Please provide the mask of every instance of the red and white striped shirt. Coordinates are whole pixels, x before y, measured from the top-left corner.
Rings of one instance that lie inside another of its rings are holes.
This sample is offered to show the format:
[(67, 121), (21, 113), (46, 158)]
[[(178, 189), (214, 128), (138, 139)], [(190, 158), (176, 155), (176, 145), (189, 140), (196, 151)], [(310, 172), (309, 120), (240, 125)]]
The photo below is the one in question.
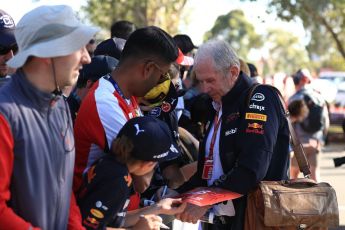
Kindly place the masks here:
[(76, 147), (76, 157), (74, 179), (73, 186), (74, 192), (77, 192), (82, 183), (82, 175), (90, 166), (106, 152), (110, 149), (112, 141), (126, 122), (133, 117), (142, 116), (139, 106), (135, 97), (131, 97), (129, 100), (125, 99), (121, 96), (121, 92), (117, 92), (112, 82), (106, 79), (109, 75), (102, 78), (94, 84), (90, 91), (83, 101), (79, 110), (74, 127), (74, 131)]

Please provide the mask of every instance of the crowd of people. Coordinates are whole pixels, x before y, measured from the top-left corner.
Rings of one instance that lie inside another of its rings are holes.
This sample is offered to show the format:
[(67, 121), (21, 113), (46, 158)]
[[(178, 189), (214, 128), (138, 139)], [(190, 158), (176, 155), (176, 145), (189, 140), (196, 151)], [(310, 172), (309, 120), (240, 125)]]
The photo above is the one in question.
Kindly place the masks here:
[[(98, 43), (95, 36), (99, 29), (81, 23), (71, 8), (65, 5), (39, 6), (25, 14), (16, 25), (10, 15), (0, 9), (0, 229), (158, 229), (166, 227), (175, 218), (185, 222), (196, 223), (207, 213), (212, 212), (215, 216), (212, 223), (204, 222), (199, 226), (203, 229), (243, 229), (246, 205), (246, 195), (263, 180), (276, 181), (298, 177), (299, 171), (297, 163), (290, 146), (290, 137), (285, 110), (289, 109), (291, 120), (304, 147), (314, 180), (319, 180), (318, 169), (318, 158), (329, 123), (327, 106), (321, 95), (307, 86), (313, 80), (310, 71), (302, 68), (291, 75), (297, 92), (282, 105), (275, 90), (263, 83), (255, 66), (238, 57), (235, 51), (227, 42), (220, 40), (209, 40), (197, 47), (188, 35), (180, 34), (172, 36), (157, 26), (138, 28), (131, 22), (122, 20), (114, 23), (111, 28), (111, 38)], [(200, 207), (174, 197), (198, 187), (217, 187), (244, 195), (240, 198), (209, 206)]]

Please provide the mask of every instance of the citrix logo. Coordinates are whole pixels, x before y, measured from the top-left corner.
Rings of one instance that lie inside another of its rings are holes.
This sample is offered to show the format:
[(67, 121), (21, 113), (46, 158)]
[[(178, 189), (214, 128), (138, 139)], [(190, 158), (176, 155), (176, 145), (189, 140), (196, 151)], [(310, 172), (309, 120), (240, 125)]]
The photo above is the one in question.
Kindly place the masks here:
[(265, 107), (264, 106), (260, 106), (253, 103), (251, 104), (250, 104), (249, 108), (251, 109), (255, 109), (261, 111), (265, 111)]

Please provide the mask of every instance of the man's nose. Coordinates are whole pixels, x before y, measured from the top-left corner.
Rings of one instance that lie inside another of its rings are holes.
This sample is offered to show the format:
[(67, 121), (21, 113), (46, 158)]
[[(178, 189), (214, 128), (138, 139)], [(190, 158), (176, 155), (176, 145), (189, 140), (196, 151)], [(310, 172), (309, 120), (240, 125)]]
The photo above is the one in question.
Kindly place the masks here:
[(82, 64), (87, 64), (91, 63), (91, 58), (86, 48), (87, 47), (84, 47), (82, 53), (82, 61), (81, 59)]
[(208, 93), (209, 89), (209, 87), (207, 83), (202, 83), (201, 85), (201, 89), (202, 93)]

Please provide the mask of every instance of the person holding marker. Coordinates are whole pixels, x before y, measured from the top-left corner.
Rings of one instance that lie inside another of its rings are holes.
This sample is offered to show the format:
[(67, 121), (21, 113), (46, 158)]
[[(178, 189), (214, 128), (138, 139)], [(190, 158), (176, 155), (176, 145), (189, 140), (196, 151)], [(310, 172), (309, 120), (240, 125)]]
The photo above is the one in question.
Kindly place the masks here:
[(171, 133), (167, 124), (153, 117), (147, 116), (145, 117), (137, 117), (130, 120), (125, 124), (114, 141), (112, 143), (110, 153), (95, 162), (83, 179), (83, 184), (77, 198), (79, 206), (81, 210), (83, 221), (83, 225), (88, 229), (103, 229), (107, 227), (138, 229), (155, 229), (164, 228), (161, 217), (157, 216), (159, 214), (174, 215), (182, 212), (186, 205), (181, 199), (166, 198), (150, 206), (132, 211), (127, 212), (127, 208), (131, 191), (133, 175), (141, 176), (151, 172), (158, 162), (161, 162), (174, 159), (180, 154), (175, 145)]

